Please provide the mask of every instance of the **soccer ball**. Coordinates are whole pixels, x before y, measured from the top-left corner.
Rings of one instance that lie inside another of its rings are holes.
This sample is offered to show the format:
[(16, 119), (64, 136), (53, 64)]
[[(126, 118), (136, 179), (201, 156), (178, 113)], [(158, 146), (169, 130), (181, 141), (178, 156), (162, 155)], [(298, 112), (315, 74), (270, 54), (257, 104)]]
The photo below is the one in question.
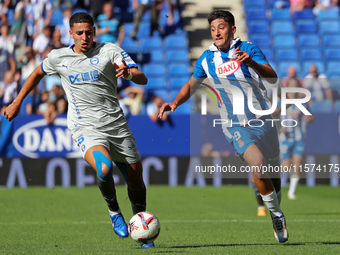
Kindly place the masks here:
[(132, 239), (137, 242), (145, 244), (151, 243), (153, 241), (157, 238), (160, 232), (160, 223), (156, 216), (151, 213), (147, 212), (140, 212), (136, 214), (130, 219), (128, 227), (128, 231)]

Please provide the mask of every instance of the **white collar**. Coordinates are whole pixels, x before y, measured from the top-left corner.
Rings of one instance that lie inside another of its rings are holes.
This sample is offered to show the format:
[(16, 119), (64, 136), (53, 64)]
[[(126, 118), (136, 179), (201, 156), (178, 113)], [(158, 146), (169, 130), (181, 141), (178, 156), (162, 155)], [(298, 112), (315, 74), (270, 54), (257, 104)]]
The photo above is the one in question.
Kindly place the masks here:
[[(235, 48), (236, 43), (240, 41), (240, 39), (238, 36), (237, 38), (231, 41), (230, 45), (230, 49)], [(215, 51), (219, 51), (219, 50), (213, 42), (212, 45), (209, 46), (209, 50), (214, 52)]]

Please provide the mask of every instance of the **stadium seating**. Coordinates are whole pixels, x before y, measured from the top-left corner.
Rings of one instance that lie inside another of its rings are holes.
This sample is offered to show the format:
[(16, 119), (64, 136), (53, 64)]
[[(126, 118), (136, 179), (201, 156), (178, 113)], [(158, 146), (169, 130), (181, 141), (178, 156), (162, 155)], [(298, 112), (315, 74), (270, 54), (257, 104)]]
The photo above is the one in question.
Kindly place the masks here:
[(260, 48), (265, 47), (272, 47), (271, 38), (272, 37), (268, 34), (251, 34), (249, 38), (251, 42), (260, 47)]
[(167, 79), (163, 77), (152, 77), (148, 79), (147, 89), (164, 88), (166, 87)]
[(295, 37), (295, 35), (277, 35), (273, 37), (273, 45), (276, 47), (295, 47), (296, 42)]
[(261, 47), (261, 51), (263, 52), (266, 57), (267, 60), (269, 61), (273, 61), (274, 59), (274, 49), (270, 47), (266, 48), (268, 47)]
[(181, 49), (177, 50), (170, 50), (166, 52), (166, 58), (165, 60), (166, 64), (178, 63), (189, 64), (188, 51), (185, 49)]
[(340, 100), (336, 100), (338, 101), (335, 101), (335, 109), (334, 107), (335, 112), (339, 113), (340, 111)]
[(125, 36), (121, 46), (127, 53), (136, 53), (140, 52), (140, 48), (136, 41), (132, 40), (129, 36)]
[(331, 21), (325, 20), (324, 20), (319, 23), (319, 31), (320, 35), (331, 34), (336, 34), (340, 33), (340, 28), (339, 21), (329, 20)]
[(169, 87), (172, 89), (178, 89), (180, 88), (189, 80), (190, 76), (186, 77), (170, 77), (169, 82)]
[(317, 60), (322, 59), (322, 51), (321, 53), (320, 48), (301, 48), (300, 50), (300, 54), (301, 60)]
[(157, 78), (155, 77), (160, 78), (165, 77), (166, 73), (166, 69), (164, 65), (162, 64), (157, 64), (152, 63), (148, 64), (145, 64), (143, 67), (143, 71), (148, 78), (152, 78), (150, 77)]
[(326, 69), (325, 66), (324, 62), (321, 60), (307, 60), (302, 62), (302, 71), (304, 75), (308, 74), (309, 67), (312, 65), (315, 65), (317, 68), (319, 73), (324, 73)]
[(324, 50), (324, 54), (326, 61), (333, 60), (340, 60), (340, 49), (334, 48), (325, 48)]
[(246, 17), (247, 21), (250, 20), (267, 20), (266, 11), (266, 9), (262, 7), (263, 8), (258, 7), (256, 8), (247, 8), (246, 11)]
[(271, 27), (271, 32), (273, 35), (284, 34), (293, 34), (294, 32), (294, 26), (292, 22), (287, 20), (276, 20), (278, 21), (273, 21)]
[(294, 17), (296, 20), (303, 19), (314, 19), (314, 15), (312, 9), (305, 9), (301, 11), (297, 11), (294, 13)]
[(249, 20), (248, 28), (248, 32), (249, 34), (258, 33), (269, 33), (270, 31), (269, 25), (267, 21), (265, 20), (254, 20), (250, 21)]
[(307, 47), (316, 47), (320, 45), (320, 39), (318, 35), (316, 34), (309, 34), (303, 33), (305, 34), (299, 34), (298, 37), (298, 45), (300, 48)]
[(296, 23), (296, 33), (316, 33), (317, 31), (317, 25), (315, 21), (313, 20), (305, 19), (307, 20), (296, 20), (295, 25)]
[(325, 47), (340, 47), (340, 35), (338, 34), (327, 34), (322, 37), (323, 45)]
[(161, 49), (163, 43), (161, 38), (159, 37), (144, 37), (146, 38), (141, 38), (140, 43), (141, 41), (141, 45), (140, 48), (142, 52), (149, 52), (156, 49)]
[(267, 4), (266, 0), (245, 0), (244, 3), (244, 5), (246, 9), (254, 7), (258, 7), (261, 8)]
[(276, 59), (277, 61), (288, 60), (294, 60), (298, 59), (298, 50), (295, 48), (278, 48), (276, 51)]
[(164, 44), (163, 48), (164, 50), (177, 49), (187, 49), (188, 47), (188, 40), (186, 36), (182, 35), (172, 34), (174, 35), (170, 35), (164, 39)]
[(339, 14), (338, 10), (328, 9), (330, 10), (320, 10), (319, 15), (318, 13), (317, 19), (318, 21), (327, 20), (338, 20), (339, 18)]
[(170, 64), (168, 67), (168, 76), (169, 78), (174, 77), (188, 77), (186, 76), (190, 75), (190, 66), (187, 64)]
[(277, 9), (275, 8), (271, 10), (271, 19), (274, 20), (291, 20), (291, 14), (289, 9), (288, 8), (286, 9)]

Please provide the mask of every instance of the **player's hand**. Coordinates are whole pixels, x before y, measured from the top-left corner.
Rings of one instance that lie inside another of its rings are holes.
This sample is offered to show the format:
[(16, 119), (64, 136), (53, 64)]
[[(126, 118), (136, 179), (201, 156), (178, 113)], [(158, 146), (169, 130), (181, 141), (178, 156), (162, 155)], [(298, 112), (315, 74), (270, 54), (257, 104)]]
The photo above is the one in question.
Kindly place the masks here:
[(236, 60), (237, 60), (242, 64), (249, 66), (252, 66), (253, 62), (253, 61), (247, 52), (242, 51), (238, 48), (236, 48), (234, 52), (234, 55), (236, 55)]
[(177, 105), (175, 103), (171, 102), (172, 103), (167, 103), (163, 104), (161, 108), (160, 109), (159, 113), (158, 118), (162, 119), (163, 117), (164, 112), (169, 111), (174, 112), (177, 107)]
[(8, 121), (12, 121), (18, 114), (20, 109), (20, 105), (19, 104), (18, 105), (15, 101), (11, 103), (5, 110), (4, 114), (6, 118)]
[(129, 76), (130, 72), (130, 70), (126, 63), (124, 59), (122, 59), (122, 63), (119, 67), (116, 63), (113, 63), (113, 64), (116, 69), (117, 74), (116, 75), (117, 78), (125, 78)]

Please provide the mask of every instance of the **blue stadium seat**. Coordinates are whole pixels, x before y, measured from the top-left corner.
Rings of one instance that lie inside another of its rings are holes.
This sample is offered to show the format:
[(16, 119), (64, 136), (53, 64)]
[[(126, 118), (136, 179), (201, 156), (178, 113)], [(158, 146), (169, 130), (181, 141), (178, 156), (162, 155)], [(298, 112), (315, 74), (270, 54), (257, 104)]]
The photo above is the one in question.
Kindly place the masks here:
[(294, 35), (276, 35), (273, 40), (275, 48), (276, 47), (295, 47), (296, 42), (294, 41), (296, 40)]
[(188, 47), (188, 41), (187, 36), (183, 35), (172, 34), (174, 35), (170, 35), (164, 39), (164, 44), (163, 48), (164, 50), (177, 49), (187, 49)]
[(318, 21), (327, 20), (338, 20), (339, 18), (339, 14), (338, 10), (330, 9), (326, 10), (320, 10), (319, 15), (318, 13), (317, 19)]
[(131, 33), (133, 29), (133, 23), (131, 22), (129, 23), (124, 23), (124, 28), (125, 36), (129, 36), (130, 32)]
[(160, 49), (156, 49), (158, 50), (154, 50), (150, 51), (150, 62), (153, 63), (164, 63), (164, 54), (162, 50)]
[(141, 41), (141, 43), (140, 47), (142, 52), (151, 52), (152, 50), (161, 49), (162, 49), (162, 45), (163, 43), (161, 38), (159, 37), (147, 37), (145, 38), (141, 38), (140, 43)]
[(250, 8), (246, 9), (246, 15), (247, 23), (251, 20), (266, 20), (267, 18), (266, 13), (266, 9), (264, 6), (261, 8)]
[(340, 47), (340, 35), (338, 34), (327, 34), (322, 37), (323, 45), (325, 47)]
[(271, 41), (271, 36), (268, 34), (251, 34), (253, 35), (249, 35), (250, 42), (251, 42), (257, 46), (262, 47), (270, 47), (272, 46)]
[(308, 73), (309, 67), (312, 65), (318, 66), (317, 67), (319, 73), (324, 73), (326, 69), (325, 66), (324, 62), (322, 60), (316, 61), (318, 60), (307, 60), (302, 62), (302, 71), (304, 75), (307, 75)]
[(50, 24), (50, 26), (55, 26), (61, 23), (63, 19), (63, 14), (61, 10), (54, 9), (53, 12)]
[(307, 20), (296, 20), (295, 25), (296, 23), (296, 32), (297, 34), (304, 33), (316, 33), (318, 30), (317, 25), (314, 20), (310, 20), (306, 19)]
[(180, 63), (189, 64), (189, 61), (188, 52), (185, 48), (184, 50), (170, 50), (166, 52), (166, 61), (165, 59), (166, 64), (176, 63)]
[(294, 66), (296, 68), (297, 72), (300, 72), (301, 71), (301, 67), (300, 62), (296, 61), (281, 61), (279, 62), (278, 63), (278, 69), (280, 73), (284, 73), (285, 75), (286, 76), (288, 68), (291, 66)]
[(139, 23), (138, 31), (136, 36), (138, 36), (136, 37), (140, 39), (143, 38), (148, 38), (150, 35), (150, 29), (151, 23), (147, 21), (146, 21)]
[(184, 77), (182, 76), (188, 77), (190, 74), (190, 65), (188, 64), (170, 64), (168, 67), (168, 76), (169, 78), (174, 77)]
[(323, 20), (325, 21), (321, 21), (319, 25), (319, 31), (320, 35), (331, 34), (335, 34), (340, 33), (340, 26), (338, 21), (332, 21), (334, 20), (329, 21), (327, 20)]
[(292, 22), (291, 21), (283, 20), (275, 20), (277, 21), (273, 21), (271, 27), (271, 31), (272, 35), (282, 34), (286, 33), (289, 34), (293, 34), (294, 32), (294, 26)]
[(303, 60), (313, 60), (313, 59), (317, 60), (321, 60), (322, 58), (322, 50), (321, 52), (320, 48), (301, 48), (300, 54), (300, 58)]
[(338, 74), (336, 73), (340, 73), (340, 61), (328, 61), (326, 65), (327, 67), (327, 76), (329, 77), (333, 76), (331, 74), (333, 73)]
[(268, 22), (265, 20), (250, 20), (248, 24), (248, 33), (269, 33), (270, 31)]
[(265, 56), (268, 61), (273, 61), (274, 59), (274, 52), (273, 48), (269, 47), (261, 47), (261, 50)]
[(149, 78), (154, 77), (163, 77), (163, 79), (166, 75), (166, 70), (165, 65), (159, 64), (155, 64), (149, 63), (151, 64), (145, 64), (143, 67), (143, 71), (145, 75)]
[(340, 49), (334, 48), (328, 48), (324, 49), (324, 55), (327, 61), (328, 60), (336, 60), (334, 59), (340, 60)]
[(316, 34), (299, 34), (298, 37), (298, 46), (302, 48), (303, 47), (316, 47), (320, 45), (320, 40), (318, 35)]
[(125, 36), (121, 46), (127, 53), (136, 53), (140, 52), (140, 48), (136, 41), (132, 40), (129, 36)]
[(312, 9), (303, 9), (305, 10), (295, 12), (294, 14), (294, 18), (297, 19), (313, 19), (315, 18), (313, 13)]
[(169, 80), (169, 87), (172, 89), (178, 89), (182, 87), (190, 78), (190, 76), (186, 77), (170, 77)]
[(262, 8), (262, 7), (266, 6), (266, 0), (244, 0), (244, 8), (246, 9), (256, 7)]
[(332, 112), (332, 101), (328, 100), (324, 100), (319, 102), (318, 101), (314, 101), (312, 104), (311, 111), (313, 113), (328, 113)]
[(298, 59), (298, 52), (296, 48), (278, 48), (276, 51), (276, 59), (277, 61), (286, 60), (294, 60)]
[(284, 9), (277, 9), (275, 8), (271, 10), (271, 19), (274, 20), (291, 20), (291, 16), (290, 11), (288, 8)]
[(162, 88), (166, 88), (167, 82), (166, 78), (162, 77), (152, 77), (148, 79), (147, 88), (149, 89)]

